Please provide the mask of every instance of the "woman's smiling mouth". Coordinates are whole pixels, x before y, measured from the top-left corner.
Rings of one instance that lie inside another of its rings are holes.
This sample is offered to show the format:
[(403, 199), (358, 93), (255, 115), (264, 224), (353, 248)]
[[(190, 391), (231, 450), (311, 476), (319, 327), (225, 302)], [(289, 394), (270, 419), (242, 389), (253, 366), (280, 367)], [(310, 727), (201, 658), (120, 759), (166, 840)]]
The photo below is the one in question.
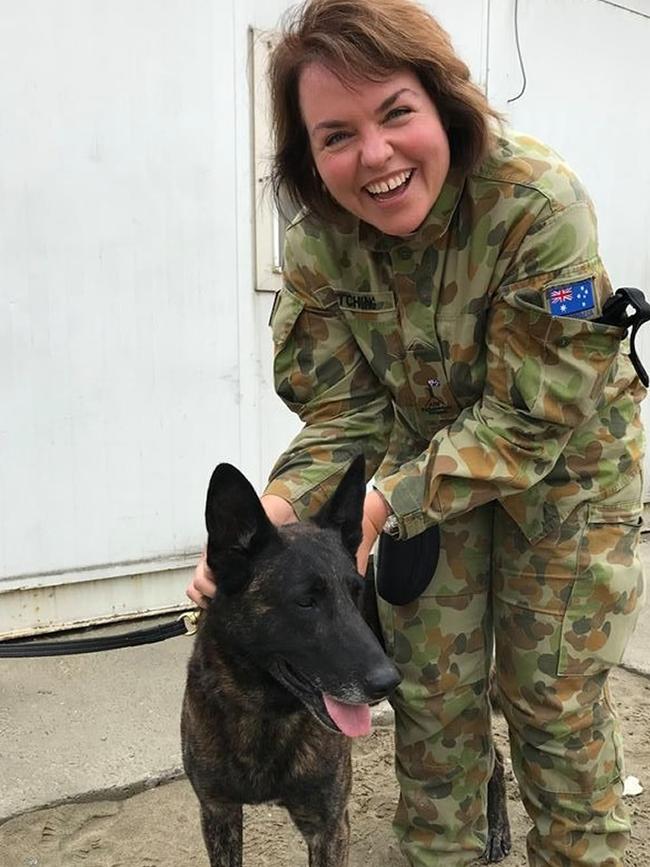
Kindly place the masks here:
[(408, 186), (416, 169), (411, 168), (403, 171), (398, 172), (384, 180), (368, 184), (363, 188), (375, 201), (384, 201), (392, 199), (404, 191)]

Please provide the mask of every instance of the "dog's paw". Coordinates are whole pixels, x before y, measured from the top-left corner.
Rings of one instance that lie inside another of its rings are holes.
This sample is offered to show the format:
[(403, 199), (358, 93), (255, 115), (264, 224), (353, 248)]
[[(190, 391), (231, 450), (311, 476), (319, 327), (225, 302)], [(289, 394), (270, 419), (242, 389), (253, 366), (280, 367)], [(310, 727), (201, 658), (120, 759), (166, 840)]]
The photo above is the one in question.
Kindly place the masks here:
[(510, 853), (512, 848), (511, 837), (509, 824), (507, 822), (489, 831), (487, 844), (481, 859), (481, 863), (493, 863), (501, 861), (507, 857)]

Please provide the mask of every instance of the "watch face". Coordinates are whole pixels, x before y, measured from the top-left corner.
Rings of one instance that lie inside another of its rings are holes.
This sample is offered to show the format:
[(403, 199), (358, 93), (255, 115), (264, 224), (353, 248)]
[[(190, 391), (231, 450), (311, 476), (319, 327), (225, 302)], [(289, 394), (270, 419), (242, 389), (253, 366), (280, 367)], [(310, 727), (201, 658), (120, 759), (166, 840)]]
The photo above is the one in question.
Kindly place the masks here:
[(392, 536), (396, 537), (399, 533), (399, 528), (397, 519), (395, 515), (390, 515), (387, 519), (383, 529), (384, 532)]

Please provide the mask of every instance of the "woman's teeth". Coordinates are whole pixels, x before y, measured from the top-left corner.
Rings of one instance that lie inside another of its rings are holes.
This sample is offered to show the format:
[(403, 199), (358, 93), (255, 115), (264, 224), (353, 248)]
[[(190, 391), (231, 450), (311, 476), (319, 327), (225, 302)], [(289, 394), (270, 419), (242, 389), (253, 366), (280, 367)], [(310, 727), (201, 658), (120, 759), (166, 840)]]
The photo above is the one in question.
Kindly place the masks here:
[(395, 190), (404, 185), (411, 177), (413, 170), (408, 170), (395, 175), (387, 180), (378, 183), (368, 184), (365, 189), (372, 195), (381, 195)]

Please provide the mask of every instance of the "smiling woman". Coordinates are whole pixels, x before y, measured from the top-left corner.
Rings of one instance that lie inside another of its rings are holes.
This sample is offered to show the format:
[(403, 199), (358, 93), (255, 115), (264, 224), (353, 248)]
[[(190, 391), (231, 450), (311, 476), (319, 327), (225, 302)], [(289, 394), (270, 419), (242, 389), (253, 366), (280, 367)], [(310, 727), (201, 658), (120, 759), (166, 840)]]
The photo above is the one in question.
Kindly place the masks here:
[[(335, 147), (347, 136), (345, 109), (355, 95), (356, 108), (360, 108), (359, 99), (368, 84), (378, 85), (375, 104), (363, 106), (376, 121), (398, 125), (399, 118), (415, 112), (441, 124), (450, 146), (450, 158), (460, 170), (470, 169), (487, 151), (492, 134), (489, 123), (501, 116), (488, 104), (484, 94), (470, 79), (468, 68), (455, 53), (447, 34), (427, 12), (415, 3), (405, 3), (400, 0), (382, 0), (381, 4), (357, 3), (352, 0), (342, 0), (336, 3), (323, 2), (303, 5), (294, 19), (287, 21), (283, 37), (274, 50), (270, 78), (276, 147), (273, 182), (277, 195), (283, 190), (298, 204), (307, 204), (312, 212), (330, 220), (341, 221), (345, 213), (315, 173), (309, 153), (315, 131), (304, 116), (306, 80), (308, 67), (319, 70), (325, 84), (334, 77), (345, 92), (342, 99), (328, 106), (340, 110), (332, 115), (323, 110), (314, 125), (325, 123), (324, 133), (330, 128), (329, 144)], [(351, 25), (349, 38), (337, 38), (342, 20)], [(389, 84), (396, 75), (408, 79)], [(313, 91), (321, 101), (326, 93)]]
[[(362, 452), (375, 487), (366, 494), (357, 568), (361, 573), (380, 532), (377, 590), (383, 640), (403, 679), (394, 694), (397, 774), (401, 792), (394, 828), (411, 867), (468, 865), (481, 855), (498, 861), (510, 848), (503, 816), (496, 833), (485, 817), (497, 813), (488, 785), (494, 766), (487, 692), (493, 647), (501, 702), (509, 727), (514, 772), (534, 827), (528, 838), (529, 864), (622, 865), (631, 827), (621, 801), (622, 755), (618, 725), (607, 694), (608, 671), (620, 661), (644, 596), (638, 547), (643, 439), (638, 409), (645, 390), (621, 344), (626, 331), (610, 318), (612, 288), (599, 254), (594, 207), (580, 180), (552, 148), (503, 126), (434, 18), (410, 0), (308, 0), (287, 23), (270, 63), (276, 152), (273, 177), (276, 191), (286, 191), (300, 211), (287, 230), (283, 282), (272, 313), (276, 391), (305, 425), (274, 466), (262, 503), (277, 524), (315, 515), (357, 453)], [(214, 595), (214, 585), (202, 563), (191, 593)]]
[(315, 62), (304, 67), (300, 76), (299, 101), (316, 169), (329, 193), (344, 210), (391, 235), (404, 235), (413, 232), (422, 222), (438, 197), (448, 173), (450, 160), (449, 143), (437, 109), (415, 74), (407, 69), (399, 71), (378, 82), (348, 82), (322, 64)]

